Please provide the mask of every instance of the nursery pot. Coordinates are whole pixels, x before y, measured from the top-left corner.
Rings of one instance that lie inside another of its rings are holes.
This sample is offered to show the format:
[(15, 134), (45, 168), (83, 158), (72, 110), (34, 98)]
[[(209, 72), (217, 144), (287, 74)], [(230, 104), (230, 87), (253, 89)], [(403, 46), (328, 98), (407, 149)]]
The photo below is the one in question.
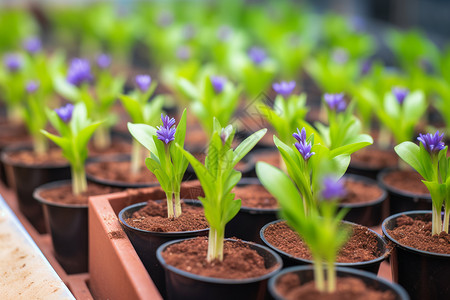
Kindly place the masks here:
[(14, 146), (5, 148), (2, 153), (1, 160), (6, 167), (10, 169), (8, 182), (15, 182), (11, 186), (14, 190), (16, 194), (20, 211), (24, 214), (33, 226), (41, 233), (45, 232), (45, 225), (42, 206), (33, 196), (33, 193), (36, 188), (46, 183), (64, 179), (69, 179), (71, 175), (69, 163), (57, 163), (35, 164), (30, 164), (10, 159), (9, 154), (22, 150), (32, 151), (32, 147), (28, 145), (23, 145), (19, 146)]
[[(263, 257), (266, 268), (271, 268), (277, 266), (274, 270), (264, 275), (257, 277), (242, 279), (227, 279), (202, 276), (187, 272), (167, 264), (162, 256), (162, 254), (166, 248), (173, 244), (182, 242), (185, 240), (175, 240), (164, 244), (159, 247), (157, 251), (157, 257), (165, 271), (167, 291), (167, 299), (175, 300), (179, 299), (188, 300), (212, 299), (216, 300), (241, 299), (251, 299), (260, 300), (265, 299), (268, 279), (279, 271), (282, 267), (282, 259), (273, 251), (264, 246), (249, 242), (243, 242), (250, 246), (250, 248), (256, 251)], [(225, 239), (229, 241), (235, 241), (231, 239)]]
[[(371, 160), (378, 158), (377, 162), (381, 161), (382, 162), (375, 165), (371, 165), (371, 164), (365, 161), (359, 161), (353, 158), (348, 167), (347, 173), (368, 177), (376, 180), (378, 175), (382, 171), (386, 168), (390, 168), (398, 166), (398, 161), (392, 161), (394, 156), (396, 158), (397, 156), (393, 150), (381, 150), (374, 146), (362, 149)], [(358, 155), (357, 153), (353, 155)], [(385, 158), (386, 160), (382, 159)], [(373, 155), (376, 154), (376, 156)]]
[[(159, 186), (158, 180), (146, 182), (131, 182), (107, 179), (89, 172), (89, 167), (99, 163), (100, 168), (102, 168), (102, 164), (112, 164), (114, 167), (114, 164), (125, 162), (130, 162), (130, 154), (119, 154), (117, 155), (110, 155), (94, 157), (88, 159), (86, 167), (86, 176), (89, 181), (99, 184), (112, 187), (123, 188), (139, 188)], [(130, 170), (125, 170), (126, 174), (131, 178)], [(149, 175), (151, 172), (146, 169)]]
[[(357, 269), (370, 272), (374, 274), (378, 274), (379, 268), (381, 263), (389, 254), (389, 250), (386, 243), (382, 237), (377, 233), (369, 228), (366, 228), (375, 235), (377, 239), (377, 243), (378, 253), (382, 253), (376, 258), (368, 261), (349, 263), (334, 263), (338, 267), (348, 267), (353, 269)], [(296, 257), (285, 252), (279, 249), (266, 240), (265, 233), (266, 229), (271, 225), (282, 221), (284, 220), (276, 220), (262, 227), (260, 233), (261, 239), (264, 243), (266, 245), (278, 253), (282, 257), (284, 266), (288, 267), (293, 266), (301, 265), (312, 264), (311, 260)], [(350, 222), (344, 221), (342, 222), (352, 225), (358, 225)]]
[[(385, 179), (387, 175), (396, 170), (394, 169), (386, 169), (379, 174), (377, 179), (380, 185), (388, 192), (389, 202), (389, 215), (391, 215), (402, 212), (416, 210), (425, 210), (429, 209), (432, 205), (431, 196), (428, 194), (416, 194), (406, 190), (401, 190), (386, 183)], [(422, 184), (420, 181), (418, 184)]]
[[(241, 207), (238, 213), (226, 226), (226, 237), (236, 237), (246, 241), (250, 241), (262, 244), (259, 233), (262, 226), (277, 219), (277, 215), (278, 209), (270, 208), (256, 208), (241, 206)], [(243, 178), (236, 186), (261, 185), (260, 181), (256, 178)]]
[(450, 299), (450, 287), (449, 283), (450, 265), (450, 254), (442, 254), (419, 250), (408, 246), (402, 245), (389, 234), (388, 230), (394, 229), (397, 225), (397, 219), (404, 214), (412, 218), (432, 213), (429, 211), (411, 211), (393, 215), (384, 220), (382, 224), (382, 231), (387, 240), (394, 244), (390, 260), (393, 281), (397, 282), (406, 289), (412, 299)]
[(53, 246), (55, 252), (55, 256), (66, 272), (70, 274), (75, 273), (87, 272), (88, 268), (88, 205), (67, 204), (51, 202), (41, 196), (43, 191), (66, 185), (71, 185), (71, 180), (64, 180), (45, 184), (37, 188), (33, 194), (34, 198), (42, 204), (44, 209), (44, 213), (46, 217), (48, 229), (51, 234)]
[[(165, 296), (165, 288), (164, 271), (157, 259), (156, 252), (159, 246), (165, 243), (176, 239), (200, 236), (205, 236), (209, 233), (209, 228), (201, 230), (174, 232), (153, 232), (133, 227), (126, 223), (126, 219), (132, 216), (133, 213), (146, 206), (146, 202), (129, 205), (119, 212), (119, 220), (122, 227), (130, 240), (142, 262), (161, 294)], [(200, 205), (200, 202), (196, 200), (182, 200), (186, 203), (193, 205)]]
[[(389, 291), (394, 294), (396, 300), (408, 300), (409, 297), (405, 290), (400, 286), (379, 277), (369, 272), (366, 272), (350, 268), (338, 267), (337, 266), (336, 271), (337, 278), (354, 277), (363, 281), (367, 287), (368, 287), (381, 292)], [(285, 275), (293, 276), (294, 275), (297, 277), (300, 284), (304, 284), (309, 282), (314, 281), (314, 273), (313, 266), (296, 266), (294, 267), (290, 267), (283, 270), (271, 278), (269, 281), (268, 289), (272, 297), (277, 300), (281, 300), (286, 299), (285, 295), (277, 288), (277, 286)], [(297, 287), (296, 285), (289, 288)], [(292, 277), (290, 280), (294, 280)], [(288, 288), (287, 292), (289, 292)]]
[(381, 190), (381, 195), (377, 198), (372, 201), (368, 202), (354, 203), (339, 203), (339, 208), (348, 208), (349, 210), (347, 214), (345, 215), (344, 220), (365, 226), (370, 227), (379, 225), (382, 221), (387, 213), (388, 209), (387, 194), (386, 190), (380, 187), (376, 181), (367, 177), (356, 175), (350, 174), (346, 174), (344, 178), (357, 182), (361, 182), (370, 185), (375, 186)]

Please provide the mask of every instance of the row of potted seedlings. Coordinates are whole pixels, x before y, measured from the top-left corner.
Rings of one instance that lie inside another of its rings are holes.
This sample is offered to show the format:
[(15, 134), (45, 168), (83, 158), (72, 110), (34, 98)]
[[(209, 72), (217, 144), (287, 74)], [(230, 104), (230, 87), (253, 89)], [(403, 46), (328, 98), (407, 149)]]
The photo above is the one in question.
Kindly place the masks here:
[[(417, 212), (391, 216), (383, 222), (382, 229), (387, 241), (400, 242), (391, 252), (393, 279), (405, 288), (411, 298), (447, 298), (449, 291), (445, 284), (445, 275), (448, 269), (448, 215), (447, 177), (448, 159), (441, 135), (420, 135), (419, 145), (411, 143), (419, 122), (428, 108), (429, 86), (414, 90), (419, 68), (411, 70), (412, 79), (397, 78), (375, 63), (363, 70), (357, 84), (351, 84), (357, 72), (357, 60), (345, 60), (346, 52), (321, 53), (304, 66), (324, 94), (321, 104), (308, 110), (306, 94), (295, 94), (295, 81), (272, 84), (275, 99), (259, 97), (253, 102), (241, 100), (242, 88), (213, 68), (196, 66), (194, 57), (187, 57), (161, 70), (161, 78), (177, 100), (177, 107), (169, 112), (179, 120), (160, 114), (172, 97), (162, 94), (156, 82), (147, 75), (135, 76), (131, 93), (121, 94), (126, 79), (111, 75), (109, 55), (99, 55), (94, 69), (85, 59), (74, 59), (66, 70), (64, 55), (56, 54), (49, 59), (42, 53), (39, 39), (26, 42), (26, 55), (5, 57), (5, 72), (0, 73), (11, 121), (21, 113), (32, 139), (36, 155), (28, 155), (27, 163), (14, 163), (13, 152), (5, 150), (2, 156), (11, 188), (15, 189), (23, 212), (44, 233), (42, 212), (34, 197), (44, 205), (57, 258), (70, 274), (87, 271), (88, 196), (113, 192), (121, 188), (160, 186), (166, 198), (125, 208), (119, 215), (120, 222), (162, 295), (171, 299), (215, 297), (224, 298), (261, 299), (265, 297), (267, 281), (272, 297), (281, 299), (301, 297), (308, 292), (313, 299), (336, 292), (347, 293), (341, 286), (351, 286), (351, 294), (364, 282), (367, 288), (379, 288), (382, 298), (407, 299), (405, 291), (372, 275), (353, 269), (362, 269), (376, 274), (380, 264), (390, 253), (384, 239), (366, 227), (340, 221), (344, 219), (367, 226), (376, 226), (387, 215), (407, 210), (433, 207), (433, 212)], [(252, 48), (242, 63), (242, 83), (248, 100), (269, 87), (275, 75), (273, 60), (260, 48)], [(113, 110), (119, 110), (122, 118), (130, 120), (126, 129), (133, 137), (131, 144), (121, 138), (111, 141), (110, 129), (114, 123)], [(410, 225), (417, 227), (426, 247), (416, 252), (417, 244), (408, 244), (396, 230)], [(195, 178), (200, 182), (192, 200), (180, 199), (181, 182)], [(389, 202), (385, 200), (386, 192), (368, 179), (345, 175), (348, 192), (344, 193), (341, 178), (348, 169), (377, 179), (389, 192)], [(399, 192), (391, 183), (409, 176), (414, 184), (406, 190), (419, 189), (419, 196)], [(373, 192), (369, 208), (362, 209), (363, 204), (345, 204), (356, 194), (367, 195)], [(128, 153), (108, 164), (105, 153), (117, 146)], [(428, 84), (445, 96), (445, 80), (431, 78)], [(72, 103), (51, 111), (45, 107), (57, 107), (60, 102), (52, 94), (53, 89)], [(50, 167), (29, 167), (30, 160), (41, 165), (42, 153), (49, 154)], [(374, 119), (381, 130), (374, 133), (377, 150), (368, 134)], [(379, 172), (390, 163), (401, 167), (393, 173)], [(395, 142), (397, 155), (384, 150), (391, 142), (393, 136)], [(89, 151), (104, 154), (85, 164)], [(72, 181), (52, 183), (34, 190), (43, 183), (70, 177)], [(16, 139), (19, 131), (2, 130), (2, 134)], [(278, 272), (282, 266), (311, 265)], [(375, 163), (375, 167), (360, 167), (364, 161)], [(418, 173), (405, 169), (403, 161), (412, 166)], [(387, 159), (375, 155), (380, 152), (388, 152)], [(236, 53), (226, 47), (227, 57)], [(46, 135), (55, 145), (46, 145)], [(241, 173), (259, 178), (241, 178)], [(118, 97), (123, 107), (114, 106)], [(423, 177), (425, 185), (421, 188), (419, 176)], [(239, 123), (238, 129), (225, 125)], [(88, 184), (88, 179), (103, 185)], [(154, 53), (164, 54), (166, 47)], [(432, 282), (424, 282), (422, 278), (432, 278)], [(46, 127), (47, 118), (53, 128)], [(168, 24), (162, 32), (171, 30)], [(354, 116), (355, 110), (363, 122)], [(433, 247), (433, 241), (443, 248)], [(303, 288), (304, 282), (314, 282)]]

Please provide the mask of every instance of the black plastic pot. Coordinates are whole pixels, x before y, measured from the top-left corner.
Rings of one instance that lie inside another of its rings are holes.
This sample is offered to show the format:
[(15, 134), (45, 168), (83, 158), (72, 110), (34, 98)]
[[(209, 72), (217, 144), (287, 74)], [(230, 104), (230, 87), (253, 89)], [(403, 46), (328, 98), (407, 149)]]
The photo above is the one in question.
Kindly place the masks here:
[(400, 244), (389, 234), (388, 230), (394, 229), (397, 225), (397, 218), (403, 215), (409, 216), (413, 218), (427, 214), (431, 214), (431, 211), (411, 211), (393, 215), (384, 220), (382, 224), (382, 230), (386, 239), (394, 244), (390, 260), (393, 281), (397, 282), (406, 289), (412, 299), (450, 299), (450, 287), (449, 283), (450, 265), (450, 254), (441, 254), (424, 251)]
[(63, 180), (45, 184), (37, 188), (32, 196), (43, 205), (49, 231), (51, 235), (56, 259), (58, 260), (66, 272), (70, 274), (75, 273), (87, 272), (88, 268), (88, 205), (62, 204), (48, 201), (41, 196), (42, 191), (52, 189), (66, 185), (71, 185), (71, 180)]
[[(226, 226), (226, 237), (236, 237), (243, 240), (255, 242), (261, 244), (263, 244), (260, 238), (260, 231), (261, 227), (268, 223), (278, 219), (277, 215), (278, 209), (253, 208), (242, 206), (238, 213)], [(261, 185), (260, 181), (256, 178), (243, 178), (236, 186), (257, 185)]]
[[(347, 267), (351, 268), (370, 272), (374, 274), (378, 274), (379, 269), (381, 262), (389, 256), (389, 250), (386, 243), (382, 237), (377, 233), (369, 228), (366, 228), (370, 231), (377, 236), (379, 252), (381, 255), (375, 259), (368, 261), (352, 263), (334, 263), (338, 267)], [(283, 261), (285, 267), (301, 265), (312, 264), (311, 260), (304, 259), (293, 256), (277, 248), (271, 244), (267, 241), (264, 234), (267, 227), (271, 225), (279, 222), (283, 222), (283, 220), (276, 220), (262, 227), (260, 233), (261, 239), (264, 243), (266, 245), (278, 253), (282, 257)], [(358, 225), (350, 222), (344, 221), (342, 222), (352, 225)]]
[(379, 173), (377, 180), (380, 186), (384, 188), (388, 192), (389, 202), (389, 215), (391, 215), (402, 212), (416, 210), (425, 210), (429, 209), (432, 205), (431, 196), (428, 194), (418, 194), (412, 193), (408, 191), (401, 190), (386, 184), (384, 178), (391, 172), (395, 171), (395, 169), (386, 169)]
[[(366, 285), (366, 286), (379, 291), (391, 291), (395, 296), (395, 300), (409, 300), (410, 298), (404, 289), (400, 286), (379, 277), (371, 273), (353, 269), (351, 268), (337, 267), (336, 270), (338, 278), (349, 277), (355, 277), (363, 281)], [(296, 266), (294, 267), (286, 268), (271, 278), (269, 281), (268, 289), (272, 297), (277, 300), (282, 300), (286, 299), (276, 288), (277, 284), (283, 276), (293, 274), (297, 276), (301, 284), (305, 284), (314, 280), (314, 273), (313, 266)]]
[(88, 167), (89, 164), (93, 164), (105, 162), (117, 162), (130, 161), (130, 154), (119, 154), (117, 155), (108, 155), (89, 158), (87, 162), (86, 172), (86, 176), (89, 181), (99, 184), (112, 187), (123, 188), (139, 188), (159, 186), (159, 182), (157, 181), (145, 183), (134, 183), (122, 181), (115, 181), (106, 179), (96, 176), (89, 174)]
[[(372, 167), (366, 164), (352, 160), (349, 165), (348, 170), (347, 168), (347, 173), (357, 175), (368, 177), (372, 179), (376, 180), (379, 173), (383, 171), (386, 167)], [(392, 167), (396, 167), (394, 166), (389, 166)]]
[[(159, 247), (157, 251), (157, 258), (165, 270), (167, 289), (167, 299), (173, 300), (180, 299), (187, 300), (212, 299), (216, 300), (243, 299), (251, 299), (260, 300), (265, 299), (268, 279), (279, 271), (282, 267), (282, 260), (275, 252), (263, 246), (249, 242), (245, 242), (260, 255), (264, 258), (266, 268), (271, 268), (277, 266), (271, 272), (259, 277), (244, 279), (227, 279), (207, 277), (194, 274), (184, 271), (167, 264), (162, 256), (162, 252), (168, 247), (173, 244), (182, 242), (185, 240), (175, 240), (164, 244)], [(232, 241), (230, 238), (225, 240)]]
[(19, 146), (14, 146), (5, 148), (2, 153), (1, 160), (6, 167), (10, 169), (8, 181), (11, 183), (11, 188), (15, 191), (17, 198), (20, 211), (24, 214), (33, 226), (41, 233), (45, 233), (45, 226), (42, 205), (33, 198), (33, 193), (36, 188), (46, 183), (66, 179), (71, 179), (70, 166), (68, 162), (62, 164), (50, 163), (43, 165), (32, 165), (10, 160), (9, 154), (15, 152), (25, 150), (32, 150), (32, 147), (28, 145), (23, 145)]
[[(144, 202), (128, 206), (123, 209), (119, 213), (119, 220), (125, 232), (130, 240), (142, 262), (160, 292), (164, 297), (165, 293), (165, 288), (164, 271), (157, 259), (156, 252), (159, 246), (167, 242), (182, 238), (185, 238), (201, 236), (205, 236), (209, 233), (209, 228), (201, 230), (178, 232), (155, 232), (138, 229), (127, 224), (126, 221), (136, 211), (147, 205), (148, 203)], [(201, 205), (199, 200), (182, 200), (186, 203), (194, 205)]]
[(355, 223), (365, 226), (370, 227), (376, 226), (380, 224), (387, 214), (388, 208), (387, 194), (386, 190), (379, 186), (375, 180), (362, 176), (350, 174), (347, 174), (343, 177), (353, 181), (357, 181), (365, 183), (371, 185), (377, 186), (382, 192), (381, 196), (374, 200), (370, 202), (358, 203), (340, 203), (339, 206), (341, 208), (348, 208), (350, 209), (344, 218), (344, 220)]

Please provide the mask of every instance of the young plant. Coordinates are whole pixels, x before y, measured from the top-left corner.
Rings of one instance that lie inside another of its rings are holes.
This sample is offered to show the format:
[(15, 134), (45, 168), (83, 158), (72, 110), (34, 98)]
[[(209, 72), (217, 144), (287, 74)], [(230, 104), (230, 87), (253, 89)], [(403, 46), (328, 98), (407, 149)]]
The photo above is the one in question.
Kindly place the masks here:
[[(420, 141), (420, 146), (408, 141), (403, 142), (394, 148), (399, 157), (402, 159), (418, 172), (423, 178), (422, 182), (426, 185), (431, 195), (432, 201), (432, 235), (436, 235), (442, 232), (448, 233), (450, 214), (450, 160), (447, 156), (448, 147), (442, 142), (444, 134), (439, 134), (438, 130), (434, 135), (429, 133), (427, 134), (420, 134), (417, 139)], [(441, 211), (444, 205), (444, 222), (442, 222)]]
[[(133, 123), (138, 124), (146, 124), (154, 126), (156, 125), (158, 117), (161, 113), (164, 102), (164, 97), (160, 96), (156, 97), (150, 101), (148, 101), (151, 96), (156, 89), (157, 83), (152, 81), (150, 76), (146, 75), (138, 75), (135, 77), (135, 81), (137, 88), (130, 95), (120, 95), (119, 97), (125, 109), (129, 115)], [(142, 147), (138, 140), (133, 139), (132, 145), (131, 164), (131, 174), (137, 174), (141, 167), (141, 155)]]
[(31, 80), (26, 83), (25, 89), (27, 94), (22, 112), (23, 114), (23, 118), (30, 134), (32, 136), (34, 152), (38, 155), (44, 155), (48, 148), (47, 140), (41, 132), (42, 129), (44, 129), (47, 123), (47, 117), (45, 111), (46, 104), (45, 99), (40, 91), (40, 81)]
[(22, 55), (16, 53), (5, 54), (3, 58), (3, 68), (0, 68), (0, 88), (3, 100), (5, 102), (7, 110), (7, 116), (9, 120), (16, 122), (20, 121), (21, 111), (22, 109), (21, 102), (25, 93), (24, 87), (25, 85), (25, 81), (24, 60)]
[(177, 218), (182, 214), (181, 207), (180, 196), (181, 182), (188, 165), (188, 161), (184, 156), (181, 150), (184, 145), (184, 141), (186, 132), (186, 110), (184, 110), (179, 123), (175, 128), (175, 119), (161, 114), (162, 126), (155, 127), (145, 124), (136, 124), (128, 123), (128, 129), (135, 139), (150, 151), (150, 157), (146, 158), (145, 162), (147, 167), (157, 178), (166, 195), (168, 214), (168, 218)]
[(64, 156), (69, 162), (71, 166), (72, 182), (72, 190), (74, 195), (78, 195), (87, 190), (87, 183), (84, 164), (88, 154), (87, 145), (92, 135), (101, 123), (100, 121), (94, 122), (88, 119), (86, 107), (82, 102), (75, 105), (69, 103), (62, 107), (52, 110), (47, 109), (46, 113), (49, 120), (60, 136), (55, 135), (44, 130), (40, 131), (61, 148)]
[(207, 259), (208, 262), (215, 260), (223, 261), (223, 244), (224, 240), (225, 226), (239, 211), (241, 204), (241, 199), (234, 200), (235, 195), (231, 191), (241, 178), (241, 173), (233, 169), (236, 165), (257, 143), (264, 135), (267, 130), (262, 129), (248, 137), (238, 146), (233, 150), (231, 147), (235, 133), (235, 129), (230, 125), (223, 129), (217, 119), (214, 119), (214, 129), (205, 161), (205, 166), (200, 162), (191, 154), (181, 148), (181, 145), (177, 145), (193, 167), (205, 193), (205, 197), (199, 198), (203, 205), (206, 218), (210, 226)]
[[(324, 175), (324, 170), (333, 170), (332, 164), (323, 164), (315, 167), (321, 167), (323, 173), (316, 178), (308, 188), (317, 190), (313, 199), (314, 206), (305, 206), (303, 191), (299, 190), (284, 172), (264, 162), (258, 162), (256, 166), (257, 175), (266, 189), (279, 201), (281, 217), (287, 221), (288, 225), (298, 233), (306, 244), (312, 254), (316, 289), (322, 292), (333, 293), (336, 288), (336, 275), (335, 264), (338, 251), (348, 239), (350, 231), (341, 222), (348, 210), (338, 210), (338, 199), (344, 197), (346, 192), (341, 181), (336, 181), (336, 175)], [(325, 281), (325, 268), (327, 273), (327, 281)]]
[(260, 112), (269, 123), (270, 123), (277, 133), (278, 137), (285, 143), (289, 143), (292, 139), (291, 135), (299, 125), (300, 123), (305, 117), (308, 110), (306, 106), (306, 94), (296, 95), (292, 93), (295, 87), (295, 81), (286, 82), (282, 82), (273, 84), (273, 88), (277, 94), (272, 107), (266, 104), (261, 104), (259, 108)]

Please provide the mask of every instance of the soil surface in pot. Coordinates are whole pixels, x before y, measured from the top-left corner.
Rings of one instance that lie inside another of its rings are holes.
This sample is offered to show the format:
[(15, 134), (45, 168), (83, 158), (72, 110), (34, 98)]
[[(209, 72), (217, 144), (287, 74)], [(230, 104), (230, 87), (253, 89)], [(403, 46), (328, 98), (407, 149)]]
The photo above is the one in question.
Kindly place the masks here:
[(120, 137), (112, 137), (111, 144), (110, 146), (104, 149), (99, 149), (95, 147), (93, 142), (91, 141), (88, 145), (89, 156), (91, 157), (110, 154), (127, 154), (131, 153), (132, 147), (131, 143), (125, 139)]
[(431, 236), (432, 228), (431, 214), (429, 214), (414, 218), (404, 215), (396, 219), (397, 225), (393, 230), (388, 230), (388, 232), (399, 244), (411, 247), (419, 250), (443, 254), (450, 254), (450, 234), (443, 232), (438, 235)]
[(382, 169), (388, 167), (394, 167), (398, 165), (398, 157), (394, 151), (384, 150), (379, 149), (374, 147), (366, 147), (356, 152), (351, 155), (351, 165), (358, 166), (376, 169)]
[(65, 185), (54, 188), (41, 191), (40, 196), (49, 202), (64, 204), (88, 205), (88, 197), (98, 195), (108, 194), (120, 191), (120, 189), (91, 183), (88, 183), (88, 190), (76, 196), (72, 194), (72, 185)]
[(280, 294), (283, 295), (286, 300), (327, 300), (331, 299), (342, 300), (346, 300), (350, 299), (355, 300), (361, 299), (368, 300), (395, 300), (395, 294), (391, 291), (378, 291), (366, 286), (366, 285), (361, 279), (352, 277), (338, 278), (337, 279), (336, 291), (332, 294), (319, 292), (315, 287), (314, 281), (308, 282), (302, 285), (298, 276), (289, 272), (280, 278), (275, 287)]
[(32, 165), (36, 166), (43, 165), (61, 165), (68, 164), (68, 161), (63, 157), (62, 152), (60, 148), (50, 148), (42, 155), (37, 155), (34, 151), (30, 150), (21, 150), (7, 153), (7, 157), (11, 162), (16, 163), (20, 163), (26, 165)]
[(349, 178), (345, 180), (345, 187), (347, 191), (346, 196), (339, 202), (344, 204), (365, 203), (369, 203), (374, 201), (380, 198), (383, 192), (376, 184), (371, 184), (363, 181), (353, 180)]
[(162, 254), (163, 258), (168, 264), (185, 271), (198, 275), (217, 278), (236, 279), (252, 278), (261, 276), (270, 272), (278, 266), (267, 269), (264, 264), (264, 259), (256, 251), (252, 249), (246, 244), (240, 241), (224, 241), (224, 254), (222, 262), (215, 260), (209, 263), (206, 261), (208, 245), (208, 239), (205, 237), (197, 237), (197, 238), (170, 245)]
[(155, 232), (172, 232), (189, 231), (202, 230), (210, 227), (204, 215), (203, 208), (200, 206), (189, 205), (182, 202), (182, 215), (176, 218), (167, 218), (167, 201), (163, 201), (148, 201), (148, 205), (133, 213), (132, 217), (125, 220), (130, 226), (144, 230)]
[(131, 161), (105, 161), (103, 162), (93, 162), (86, 165), (86, 173), (99, 179), (117, 182), (136, 183), (153, 183), (158, 182), (156, 177), (143, 165), (140, 170), (137, 174), (131, 174), (130, 170), (131, 168)]
[(421, 182), (422, 178), (416, 171), (410, 170), (399, 170), (388, 173), (384, 178), (384, 183), (389, 186), (393, 187), (397, 189), (411, 193), (429, 195), (429, 192), (425, 185)]
[(233, 188), (232, 193), (235, 193), (235, 199), (241, 199), (242, 207), (256, 208), (269, 209), (278, 209), (278, 203), (276, 199), (261, 185), (255, 184), (240, 186)]
[[(358, 225), (356, 226), (352, 226), (353, 230), (352, 234), (350, 238), (340, 251), (337, 258), (337, 263), (351, 263), (367, 261), (375, 259), (381, 255), (377, 247), (378, 243), (376, 235), (363, 226)], [(311, 253), (306, 245), (296, 232), (289, 227), (285, 221), (281, 222), (275, 223), (267, 227), (264, 233), (266, 240), (273, 246), (295, 257), (308, 260), (312, 260)]]

